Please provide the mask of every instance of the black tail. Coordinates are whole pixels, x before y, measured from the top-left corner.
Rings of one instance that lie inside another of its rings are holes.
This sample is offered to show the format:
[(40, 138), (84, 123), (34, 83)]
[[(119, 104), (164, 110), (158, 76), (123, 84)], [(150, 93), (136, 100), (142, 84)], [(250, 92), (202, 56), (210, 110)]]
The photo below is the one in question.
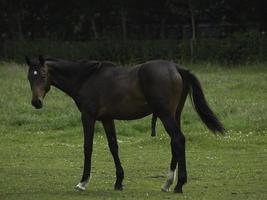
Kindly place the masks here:
[(184, 80), (185, 80), (189, 87), (191, 100), (193, 104), (196, 111), (203, 122), (211, 131), (215, 133), (218, 132), (223, 133), (225, 129), (224, 128), (222, 124), (218, 119), (209, 106), (206, 100), (200, 83), (196, 76), (189, 71), (178, 67), (178, 71), (179, 71), (183, 79)]

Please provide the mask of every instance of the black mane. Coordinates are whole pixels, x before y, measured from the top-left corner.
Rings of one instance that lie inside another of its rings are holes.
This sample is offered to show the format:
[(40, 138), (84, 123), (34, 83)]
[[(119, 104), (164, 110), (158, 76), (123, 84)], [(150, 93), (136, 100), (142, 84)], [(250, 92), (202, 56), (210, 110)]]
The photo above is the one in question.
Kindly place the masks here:
[(48, 58), (44, 60), (47, 65), (59, 68), (65, 69), (76, 68), (74, 69), (82, 68), (93, 67), (97, 65), (101, 65), (101, 63), (100, 61), (92, 60), (93, 61), (87, 60), (68, 60), (56, 58)]
[(72, 73), (76, 73), (80, 72), (88, 75), (99, 70), (104, 67), (108, 66), (109, 67), (115, 67), (115, 64), (112, 63), (107, 61), (101, 62), (102, 61), (84, 59), (78, 60), (70, 60), (58, 58), (46, 58), (45, 60), (45, 64), (46, 64), (54, 69), (54, 70), (63, 72), (68, 73), (68, 72)]

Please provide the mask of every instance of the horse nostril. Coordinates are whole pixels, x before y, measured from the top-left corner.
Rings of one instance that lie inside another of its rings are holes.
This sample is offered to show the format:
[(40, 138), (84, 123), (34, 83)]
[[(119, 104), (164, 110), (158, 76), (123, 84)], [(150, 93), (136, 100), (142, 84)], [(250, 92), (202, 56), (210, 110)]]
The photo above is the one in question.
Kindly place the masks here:
[(37, 100), (32, 100), (32, 105), (37, 109), (43, 108), (42, 107), (42, 101), (39, 99), (35, 99)]

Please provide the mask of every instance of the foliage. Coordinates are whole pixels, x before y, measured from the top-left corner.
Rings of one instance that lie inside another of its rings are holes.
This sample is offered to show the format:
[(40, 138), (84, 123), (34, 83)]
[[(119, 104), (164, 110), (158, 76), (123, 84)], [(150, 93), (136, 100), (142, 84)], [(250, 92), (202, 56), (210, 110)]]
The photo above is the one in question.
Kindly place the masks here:
[[(261, 35), (257, 33), (253, 32), (249, 32), (244, 34), (237, 33), (230, 37), (226, 39), (211, 39), (213, 38), (205, 39), (199, 39), (195, 41), (194, 46), (195, 44), (194, 61), (205, 61), (222, 63), (227, 64), (235, 64), (239, 63), (240, 64), (257, 62), (262, 61), (266, 61), (267, 39)], [(182, 51), (181, 55), (185, 60), (189, 60), (190, 56), (189, 51), (189, 41), (184, 40), (180, 45), (180, 50)]]
[[(45, 1), (37, 0), (0, 0), (0, 60), (22, 60), (25, 54), (41, 54), (70, 58), (85, 57), (90, 57), (101, 60), (105, 59), (123, 63), (145, 61), (152, 58), (159, 58), (189, 61), (211, 61), (227, 63), (266, 61), (266, 42), (265, 35), (267, 28), (266, 13), (264, 9), (267, 1), (231, 0), (160, 0), (156, 1), (148, 0), (118, 0), (108, 1), (100, 0), (96, 1), (90, 0), (70, 1), (66, 2), (62, 0), (55, 1), (49, 0)], [(190, 45), (189, 37), (192, 41)]]
[[(69, 59), (75, 59), (84, 58), (102, 60), (109, 60), (123, 64), (144, 62), (153, 59), (160, 59), (177, 60), (187, 62), (190, 60), (190, 41), (185, 39), (183, 40), (150, 40), (140, 41), (136, 40), (118, 41), (119, 40), (111, 41), (64, 41), (46, 40), (24, 41), (7, 41), (2, 44), (0, 59), (7, 60), (12, 60), (24, 62), (24, 55), (35, 55), (42, 54), (54, 57), (61, 57)], [(194, 60), (197, 61), (224, 63), (250, 63), (262, 61), (266, 61), (267, 55), (267, 41), (266, 37), (254, 32), (250, 32), (245, 34), (236, 34), (231, 37), (224, 39), (217, 39), (213, 38), (205, 39), (204, 38), (196, 40), (194, 44), (195, 45)]]
[[(175, 39), (187, 36), (183, 34), (184, 27), (191, 24), (191, 15), (194, 15), (197, 23), (201, 23), (213, 25), (232, 25), (234, 30), (230, 31), (227, 35), (237, 31), (248, 31), (252, 26), (255, 30), (262, 31), (266, 31), (266, 11), (262, 8), (266, 7), (266, 1), (233, 0), (160, 0), (156, 1), (148, 0), (129, 0), (125, 1), (121, 0), (106, 1), (102, 0), (95, 1), (95, 0), (66, 1), (60, 0), (55, 1), (51, 0), (44, 1), (40, 0), (0, 0), (0, 36), (2, 40), (11, 39), (38, 39), (43, 38), (67, 40), (85, 40), (128, 39), (132, 40), (141, 39)], [(189, 7), (193, 8), (190, 14)]]

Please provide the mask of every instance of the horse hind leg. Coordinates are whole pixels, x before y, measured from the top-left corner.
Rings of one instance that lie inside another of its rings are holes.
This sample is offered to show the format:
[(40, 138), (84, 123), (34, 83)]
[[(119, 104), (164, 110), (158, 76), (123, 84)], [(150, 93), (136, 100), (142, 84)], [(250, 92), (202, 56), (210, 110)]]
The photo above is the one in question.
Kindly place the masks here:
[(169, 116), (166, 117), (161, 117), (161, 120), (168, 134), (170, 135), (171, 139), (172, 161), (171, 159), (170, 169), (166, 183), (162, 186), (162, 191), (169, 191), (169, 189), (174, 180), (175, 175), (175, 171), (178, 163), (178, 182), (173, 192), (182, 193), (182, 188), (184, 184), (187, 180), (186, 164), (185, 155), (185, 138), (178, 126), (176, 121), (173, 117)]
[(176, 169), (172, 170), (174, 169), (170, 169), (167, 175), (167, 179), (163, 186), (162, 185), (161, 191), (166, 192), (168, 192), (170, 189), (170, 187), (173, 183), (175, 179), (176, 173)]
[(179, 163), (178, 173), (178, 177), (179, 187), (176, 188), (175, 191), (180, 192), (182, 191), (182, 186), (186, 181), (185, 151), (185, 139), (176, 120), (176, 111), (181, 101), (182, 94), (184, 90), (185, 85), (183, 81), (182, 77), (178, 72), (176, 68), (170, 62), (169, 64), (163, 63), (163, 65), (159, 65), (156, 67), (152, 66), (149, 64), (142, 66), (139, 71), (140, 85), (143, 93), (148, 103), (152, 110), (161, 120), (165, 128), (171, 139), (172, 159), (170, 166), (170, 172), (167, 179), (166, 184), (163, 185), (162, 190), (167, 191), (169, 190), (170, 186), (174, 179), (177, 163)]
[[(175, 122), (171, 119), (166, 119), (164, 124), (166, 131), (168, 128), (169, 132), (167, 131), (171, 138), (171, 145), (172, 157), (170, 165), (170, 169), (168, 173), (166, 183), (162, 186), (161, 190), (165, 192), (169, 191), (170, 186), (172, 185), (175, 179), (176, 175), (177, 164), (179, 165), (178, 182), (174, 190), (174, 192), (178, 192), (176, 193), (182, 192), (182, 188), (183, 184), (187, 181), (186, 162), (185, 157), (185, 139), (184, 135), (181, 130), (181, 114), (187, 97), (188, 91), (188, 87), (185, 85), (183, 85), (183, 89), (180, 100), (175, 113)], [(171, 122), (171, 126), (169, 121), (173, 121)], [(181, 164), (178, 164), (178, 160), (179, 162)], [(175, 127), (173, 128), (170, 127)]]

